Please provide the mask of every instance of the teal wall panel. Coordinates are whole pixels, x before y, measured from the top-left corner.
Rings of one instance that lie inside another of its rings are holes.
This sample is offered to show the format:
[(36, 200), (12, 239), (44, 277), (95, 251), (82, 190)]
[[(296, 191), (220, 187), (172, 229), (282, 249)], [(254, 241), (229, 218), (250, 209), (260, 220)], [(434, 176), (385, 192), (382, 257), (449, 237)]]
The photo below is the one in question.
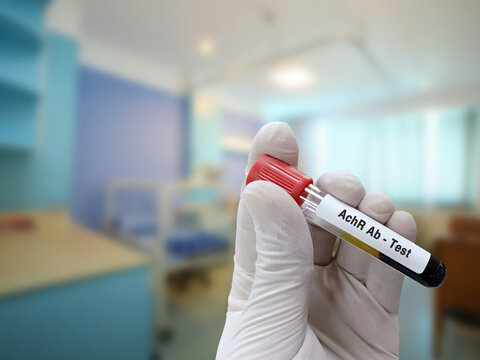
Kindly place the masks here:
[[(35, 121), (35, 143), (34, 147), (25, 152), (11, 151), (0, 151), (0, 210), (31, 209), (38, 209), (52, 207), (68, 207), (70, 203), (73, 149), (77, 69), (78, 45), (74, 40), (56, 33), (48, 33), (46, 40), (45, 48), (46, 58), (46, 71), (45, 92), (41, 99), (42, 104), (39, 116)], [(18, 126), (10, 136), (14, 139), (20, 135)], [(28, 107), (18, 100), (18, 108), (25, 106), (24, 111), (28, 111)], [(28, 120), (19, 118), (18, 120)]]
[(73, 150), (74, 136), (77, 69), (77, 43), (69, 38), (52, 32), (47, 38), (47, 90), (45, 94), (44, 112), (38, 128), (38, 151), (34, 154), (32, 183), (33, 191), (31, 198), (31, 206), (38, 208), (57, 206), (65, 206), (70, 204), (72, 176)]
[(0, 359), (31, 360), (77, 360), (102, 360), (107, 359), (124, 360), (145, 360), (151, 358), (152, 348), (152, 298), (150, 290), (150, 268), (142, 267), (63, 285), (7, 298), (0, 299)]

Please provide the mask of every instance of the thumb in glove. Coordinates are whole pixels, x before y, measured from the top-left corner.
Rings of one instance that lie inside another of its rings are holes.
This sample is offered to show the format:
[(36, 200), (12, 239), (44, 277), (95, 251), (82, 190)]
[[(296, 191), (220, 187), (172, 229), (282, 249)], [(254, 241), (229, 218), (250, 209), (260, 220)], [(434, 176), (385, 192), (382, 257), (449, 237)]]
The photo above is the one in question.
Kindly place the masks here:
[[(315, 352), (318, 356), (323, 352), (315, 336), (307, 325), (309, 291), (313, 267), (313, 250), (308, 226), (301, 210), (292, 198), (281, 188), (271, 183), (257, 181), (250, 184), (244, 189), (239, 206), (235, 267), (226, 325), (218, 350), (217, 359), (269, 359), (274, 353), (276, 359), (291, 359), (304, 352)], [(252, 258), (257, 260), (252, 265)]]

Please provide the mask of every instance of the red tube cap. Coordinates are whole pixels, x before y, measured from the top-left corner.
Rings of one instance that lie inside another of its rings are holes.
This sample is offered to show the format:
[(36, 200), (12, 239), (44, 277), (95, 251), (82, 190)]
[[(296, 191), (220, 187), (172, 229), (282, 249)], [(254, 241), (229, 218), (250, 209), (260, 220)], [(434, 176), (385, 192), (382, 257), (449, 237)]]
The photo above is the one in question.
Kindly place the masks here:
[(287, 191), (300, 206), (304, 201), (299, 197), (303, 194), (306, 187), (313, 183), (312, 177), (311, 178), (294, 167), (269, 155), (265, 154), (260, 157), (253, 165), (246, 179), (246, 185), (257, 180), (262, 180), (271, 182), (281, 187)]

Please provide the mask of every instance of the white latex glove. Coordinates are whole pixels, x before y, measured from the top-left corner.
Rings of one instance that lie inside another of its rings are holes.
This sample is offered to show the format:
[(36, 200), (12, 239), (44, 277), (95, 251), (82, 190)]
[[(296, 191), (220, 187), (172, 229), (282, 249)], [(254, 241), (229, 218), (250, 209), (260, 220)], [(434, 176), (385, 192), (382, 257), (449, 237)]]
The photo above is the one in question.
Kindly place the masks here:
[[(256, 181), (245, 187), (241, 196), (238, 212), (234, 270), (225, 326), (217, 352), (217, 359), (286, 359), (398, 359), (399, 332), (397, 316), (403, 276), (379, 261), (346, 242), (342, 241), (335, 258), (331, 255), (336, 237), (322, 229), (309, 227), (298, 205), (283, 189), (271, 183)], [(366, 193), (359, 180), (353, 175), (343, 172), (335, 172), (322, 175), (316, 183), (319, 187), (411, 240), (415, 241), (416, 229), (414, 220), (408, 213), (394, 210), (394, 205), (386, 195), (378, 191)], [(246, 172), (260, 156), (266, 153), (295, 166), (298, 160), (298, 148), (294, 134), (285, 123), (271, 123), (262, 128), (254, 139)]]

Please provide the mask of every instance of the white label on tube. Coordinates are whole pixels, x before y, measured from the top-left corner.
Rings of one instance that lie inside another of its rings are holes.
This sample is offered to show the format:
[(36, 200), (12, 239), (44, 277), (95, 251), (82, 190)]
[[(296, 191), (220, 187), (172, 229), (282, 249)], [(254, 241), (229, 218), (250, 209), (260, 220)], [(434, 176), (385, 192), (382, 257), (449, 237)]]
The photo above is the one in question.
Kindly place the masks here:
[(392, 259), (419, 274), (423, 272), (430, 258), (430, 253), (416, 245), (412, 242), (364, 214), (358, 210), (347, 205), (330, 195), (326, 195), (317, 207), (316, 214), (317, 216), (375, 249)]

